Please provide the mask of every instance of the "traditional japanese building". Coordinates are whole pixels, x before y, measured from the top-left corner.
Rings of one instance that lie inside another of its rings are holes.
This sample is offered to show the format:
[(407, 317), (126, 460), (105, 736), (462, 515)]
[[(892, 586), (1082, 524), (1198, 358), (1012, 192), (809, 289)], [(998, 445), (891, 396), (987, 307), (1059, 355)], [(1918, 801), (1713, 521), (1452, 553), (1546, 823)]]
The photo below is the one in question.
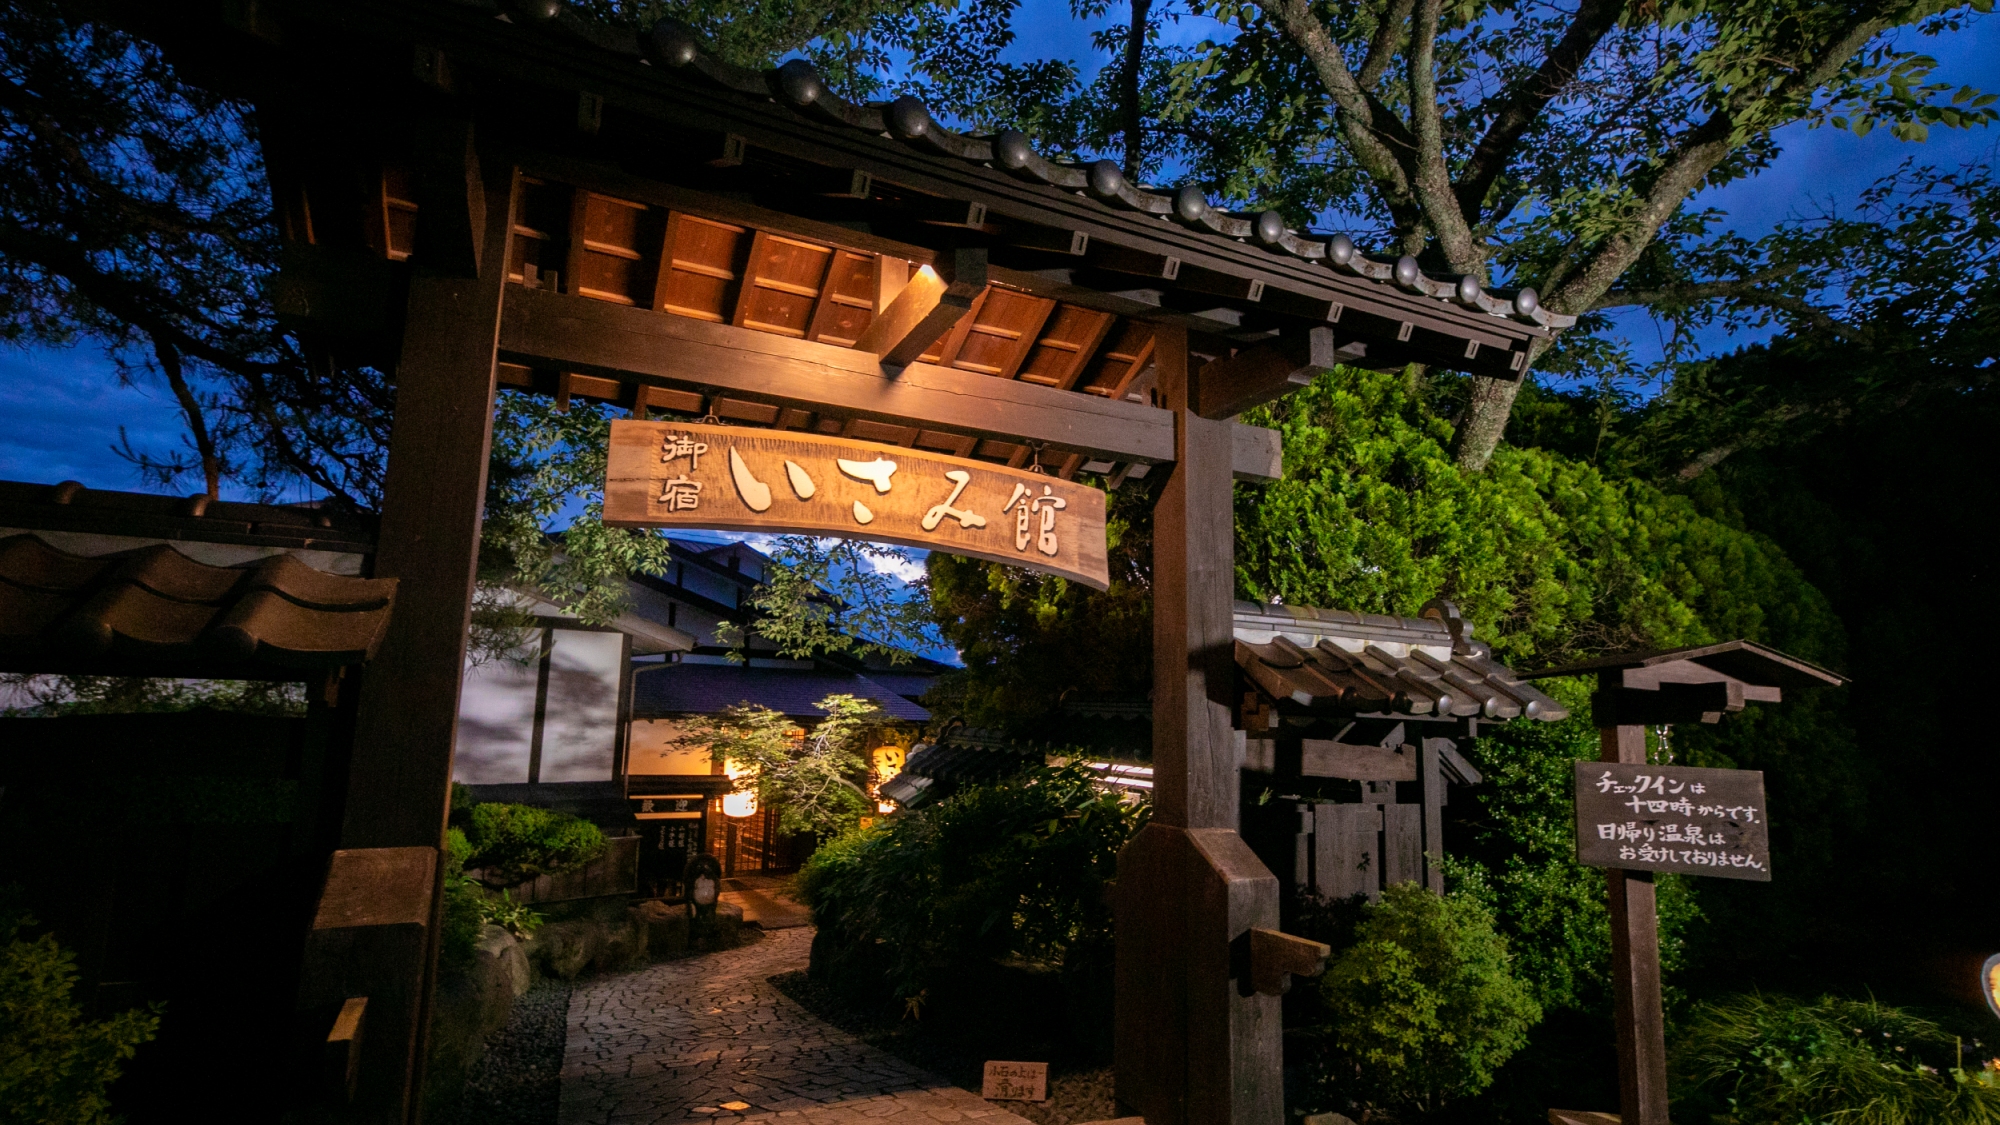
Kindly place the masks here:
[(793, 870), (812, 844), (779, 833), (776, 810), (742, 799), (724, 802), (735, 782), (703, 748), (689, 749), (676, 742), (687, 718), (720, 714), (736, 704), (768, 707), (808, 729), (824, 716), (814, 705), (834, 693), (865, 698), (912, 732), (930, 716), (916, 701), (945, 666), (910, 654), (901, 664), (884, 657), (793, 659), (754, 631), (753, 592), (766, 578), (772, 560), (746, 544), (675, 541), (666, 573), (627, 578), (628, 609), (604, 626), (584, 625), (536, 590), (515, 593), (534, 621), (517, 652), (480, 654), (469, 660), (461, 699), (454, 776), (474, 800), (526, 803), (581, 815), (614, 834), (639, 836), (639, 890), (673, 894), (688, 857), (705, 850), (716, 856), (726, 874)]

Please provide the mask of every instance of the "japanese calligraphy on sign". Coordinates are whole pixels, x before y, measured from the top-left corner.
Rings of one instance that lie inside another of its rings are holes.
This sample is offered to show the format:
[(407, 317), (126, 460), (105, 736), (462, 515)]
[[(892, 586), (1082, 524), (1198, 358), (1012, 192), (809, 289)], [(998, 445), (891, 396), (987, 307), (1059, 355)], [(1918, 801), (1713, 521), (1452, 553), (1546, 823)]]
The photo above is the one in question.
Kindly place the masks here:
[(1771, 881), (1763, 775), (1758, 771), (1707, 769), (1675, 766), (1579, 761), (1574, 764), (1578, 861), (1589, 866), (1667, 872), (1758, 881)]
[(987, 1061), (983, 1068), (982, 1097), (988, 1100), (1017, 1100), (1043, 1102), (1047, 1100), (1047, 1076), (1048, 1064), (1044, 1062)]
[(890, 542), (1012, 564), (1062, 575), (1098, 589), (1106, 589), (1105, 494), (1094, 487), (1035, 472), (923, 450), (807, 433), (706, 424), (623, 420), (612, 422), (603, 522), (617, 527), (680, 527), (816, 534)]

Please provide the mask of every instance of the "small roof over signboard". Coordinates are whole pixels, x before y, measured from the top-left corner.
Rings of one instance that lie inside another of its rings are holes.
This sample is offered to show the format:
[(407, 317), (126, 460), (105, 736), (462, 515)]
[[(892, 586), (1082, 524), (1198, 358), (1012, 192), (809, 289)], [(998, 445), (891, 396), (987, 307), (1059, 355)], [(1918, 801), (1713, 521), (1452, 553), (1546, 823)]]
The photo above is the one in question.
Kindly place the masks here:
[(1741, 639), (1666, 651), (1612, 655), (1530, 674), (1529, 679), (1596, 673), (1599, 687), (1592, 700), (1594, 720), (1601, 726), (1652, 725), (1682, 722), (1716, 723), (1725, 714), (1741, 711), (1748, 702), (1779, 703), (1784, 691), (1848, 683), (1847, 677), (1758, 643)]
[(1697, 682), (1710, 677), (1692, 678), (1688, 669), (1676, 665), (1693, 666), (1745, 684), (1795, 690), (1848, 683), (1850, 678), (1753, 641), (1733, 640), (1715, 644), (1647, 653), (1618, 654), (1527, 674), (1524, 680), (1593, 673), (1621, 673), (1622, 686), (1638, 687), (1665, 682)]

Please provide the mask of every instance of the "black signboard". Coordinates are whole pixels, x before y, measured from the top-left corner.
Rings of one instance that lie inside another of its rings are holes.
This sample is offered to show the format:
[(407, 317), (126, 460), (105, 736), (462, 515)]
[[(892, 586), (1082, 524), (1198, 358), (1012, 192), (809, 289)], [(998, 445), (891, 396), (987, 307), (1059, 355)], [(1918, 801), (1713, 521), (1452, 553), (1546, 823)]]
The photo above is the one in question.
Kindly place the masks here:
[(1574, 763), (1578, 861), (1586, 865), (1762, 881), (1771, 881), (1762, 772), (1674, 766), (1580, 761)]

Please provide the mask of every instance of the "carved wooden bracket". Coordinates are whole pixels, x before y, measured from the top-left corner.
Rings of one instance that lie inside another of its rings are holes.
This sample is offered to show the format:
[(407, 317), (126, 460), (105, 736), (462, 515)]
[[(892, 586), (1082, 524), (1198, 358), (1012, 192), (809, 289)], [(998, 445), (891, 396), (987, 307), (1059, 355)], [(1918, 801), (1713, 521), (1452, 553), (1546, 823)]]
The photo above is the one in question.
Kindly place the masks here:
[(352, 1102), (356, 1090), (368, 997), (361, 996), (346, 998), (326, 1038), (323, 1052), (325, 1083), (328, 1094), (341, 1104)]
[(1268, 929), (1254, 928), (1250, 932), (1251, 976), (1253, 989), (1260, 994), (1281, 996), (1288, 990), (1292, 976), (1315, 976), (1322, 972), (1331, 950), (1326, 944)]

